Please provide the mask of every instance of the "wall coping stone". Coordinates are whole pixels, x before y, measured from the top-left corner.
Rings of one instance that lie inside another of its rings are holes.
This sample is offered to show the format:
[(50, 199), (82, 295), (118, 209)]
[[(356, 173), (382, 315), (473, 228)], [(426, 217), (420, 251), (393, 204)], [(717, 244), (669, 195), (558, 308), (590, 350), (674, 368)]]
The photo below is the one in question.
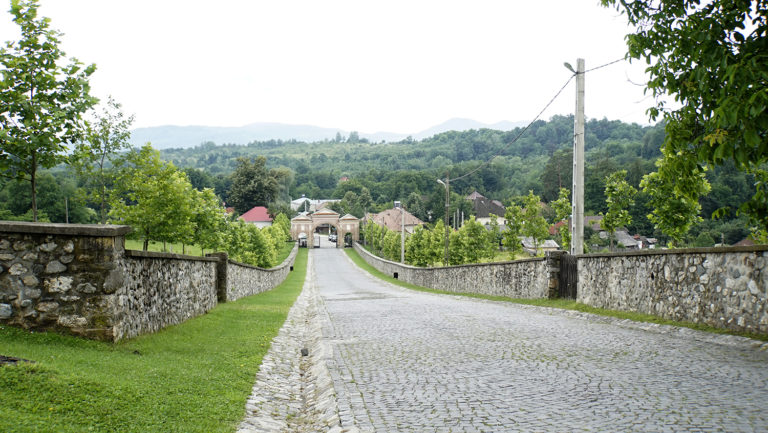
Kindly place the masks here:
[(131, 231), (131, 227), (124, 225), (81, 224), (47, 223), (20, 222), (14, 221), (0, 221), (0, 232), (9, 232), (35, 234), (58, 235), (86, 236), (99, 237), (112, 237), (123, 236)]
[(220, 260), (216, 257), (206, 257), (186, 255), (171, 253), (137, 250), (125, 250), (125, 255), (129, 257), (140, 258), (157, 258), (164, 259), (187, 260), (194, 261), (217, 262)]
[(768, 245), (755, 245), (753, 246), (739, 246), (719, 247), (697, 248), (665, 249), (648, 249), (608, 253), (597, 253), (577, 255), (577, 259), (604, 258), (616, 257), (635, 256), (657, 255), (672, 254), (701, 254), (724, 253), (747, 252), (759, 252), (768, 251)]
[(510, 261), (479, 263), (468, 264), (437, 267), (420, 267), (387, 260), (374, 254), (362, 246), (359, 242), (355, 242), (359, 250), (373, 257), (378, 260), (399, 266), (405, 268), (419, 270), (426, 270), (430, 271), (434, 270), (453, 269), (473, 267), (481, 267), (530, 262), (544, 261), (547, 257), (535, 257)]
[(294, 242), (294, 245), (291, 252), (282, 263), (274, 267), (270, 268), (264, 268), (240, 262), (231, 259), (227, 259), (229, 263), (247, 268), (254, 269), (262, 271), (271, 272), (275, 272), (280, 270), (287, 266), (292, 264), (292, 259), (296, 254), (298, 250), (298, 243)]

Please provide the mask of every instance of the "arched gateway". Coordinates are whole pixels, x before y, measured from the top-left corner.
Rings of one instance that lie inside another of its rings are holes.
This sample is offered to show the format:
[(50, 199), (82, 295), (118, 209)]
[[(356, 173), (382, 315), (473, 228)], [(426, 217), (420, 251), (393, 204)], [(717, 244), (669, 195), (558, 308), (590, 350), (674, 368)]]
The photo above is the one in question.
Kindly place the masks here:
[(351, 234), (353, 241), (359, 241), (359, 219), (349, 214), (342, 217), (337, 213), (329, 209), (325, 209), (310, 215), (299, 215), (291, 220), (291, 236), (293, 240), (298, 240), (299, 234), (304, 233), (307, 239), (307, 245), (310, 246), (314, 245), (314, 234), (317, 227), (327, 224), (336, 228), (337, 236), (336, 247), (343, 247), (346, 234)]

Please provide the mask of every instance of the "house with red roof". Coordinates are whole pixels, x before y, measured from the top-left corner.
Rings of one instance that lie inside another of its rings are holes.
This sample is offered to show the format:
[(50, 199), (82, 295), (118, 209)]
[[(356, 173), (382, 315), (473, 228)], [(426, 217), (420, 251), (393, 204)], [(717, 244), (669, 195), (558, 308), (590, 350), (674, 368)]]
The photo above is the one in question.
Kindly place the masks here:
[(252, 223), (261, 228), (271, 226), (272, 224), (272, 219), (269, 215), (267, 208), (263, 206), (256, 206), (244, 213), (239, 218), (248, 223)]

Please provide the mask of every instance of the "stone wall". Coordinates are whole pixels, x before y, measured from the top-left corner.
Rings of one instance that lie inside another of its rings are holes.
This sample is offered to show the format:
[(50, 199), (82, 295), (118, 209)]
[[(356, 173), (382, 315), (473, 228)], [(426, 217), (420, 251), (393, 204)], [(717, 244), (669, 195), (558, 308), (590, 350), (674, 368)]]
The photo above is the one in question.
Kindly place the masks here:
[(274, 268), (266, 269), (253, 266), (229, 260), (226, 272), (226, 301), (233, 301), (248, 296), (266, 291), (272, 289), (284, 281), (288, 274), (292, 269), (298, 250), (298, 244), (294, 244), (293, 248), (287, 259), (280, 265)]
[(155, 332), (167, 326), (182, 323), (189, 319), (206, 313), (217, 305), (216, 278), (216, 267), (218, 260), (214, 258), (200, 257), (152, 252), (127, 250), (121, 267), (124, 283), (115, 294), (115, 303), (113, 313), (113, 328), (114, 340), (118, 340)]
[(415, 285), (457, 293), (476, 293), (489, 295), (531, 299), (540, 298), (546, 298), (548, 294), (548, 271), (544, 258), (537, 258), (498, 263), (480, 264), (444, 267), (424, 268), (405, 265), (386, 260), (373, 255), (356, 243), (354, 248), (364, 260), (380, 271), (390, 276), (396, 273), (398, 279)]
[(123, 285), (123, 273), (120, 265), (124, 254), (124, 236), (131, 228), (123, 226), (91, 226), (59, 224), (42, 224), (1, 222), (0, 227), (0, 322), (35, 330), (52, 330), (104, 340), (113, 340), (114, 295)]
[(40, 331), (49, 330), (103, 340), (115, 341), (155, 331), (205, 313), (214, 307), (218, 301), (232, 300), (273, 288), (283, 281), (293, 265), (296, 248), (282, 265), (272, 269), (262, 269), (230, 262), (225, 257), (199, 257), (125, 250), (124, 237), (131, 229), (126, 226), (62, 224), (37, 224), (0, 221), (0, 323)]
[(768, 246), (671, 250), (653, 250), (624, 253), (585, 255), (578, 258), (578, 301), (595, 307), (652, 314), (668, 319), (707, 324), (716, 327), (740, 331), (768, 334)]

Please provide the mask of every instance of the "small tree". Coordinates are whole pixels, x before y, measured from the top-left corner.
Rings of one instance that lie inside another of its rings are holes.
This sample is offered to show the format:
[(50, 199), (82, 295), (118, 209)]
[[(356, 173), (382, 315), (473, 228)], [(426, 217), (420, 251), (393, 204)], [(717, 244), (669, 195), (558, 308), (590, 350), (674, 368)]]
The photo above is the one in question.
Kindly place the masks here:
[(626, 170), (620, 170), (608, 175), (605, 179), (605, 191), (607, 211), (603, 216), (601, 224), (602, 228), (609, 232), (610, 244), (610, 249), (613, 250), (613, 242), (616, 229), (631, 224), (632, 220), (629, 209), (634, 203), (634, 197), (637, 192), (635, 188), (629, 185), (625, 179), (626, 175)]
[(650, 197), (649, 203), (654, 210), (647, 216), (657, 229), (670, 238), (670, 247), (677, 247), (682, 245), (684, 236), (694, 224), (703, 220), (699, 215), (701, 207), (698, 201), (699, 197), (706, 194), (711, 188), (702, 171), (693, 171), (685, 173), (677, 172), (678, 181), (687, 184), (689, 193), (683, 195), (675, 186), (674, 177), (668, 174), (664, 174), (668, 168), (665, 159), (659, 159), (656, 164), (659, 171), (645, 175), (640, 185)]
[[(570, 191), (565, 188), (560, 188), (559, 191), (558, 199), (550, 203), (551, 207), (555, 211), (556, 219), (556, 223), (562, 222), (566, 222), (570, 216), (571, 212)], [(566, 223), (558, 228), (558, 232), (560, 236), (560, 241), (561, 249), (568, 251), (570, 249), (571, 237), (570, 229)]]
[(523, 217), (523, 212), (521, 207), (513, 203), (505, 209), (505, 223), (506, 229), (503, 235), (503, 243), (513, 258), (516, 253), (522, 252), (522, 245), (520, 241), (520, 236), (522, 235)]
[(39, 167), (50, 168), (67, 160), (67, 145), (79, 140), (84, 130), (82, 115), (98, 101), (89, 95), (90, 87), (88, 79), (95, 70), (95, 65), (84, 66), (73, 58), (67, 66), (61, 66), (66, 54), (59, 49), (60, 33), (49, 26), (51, 20), (37, 17), (38, 4), (36, 0), (23, 1), (15, 0), (10, 4), (13, 21), (21, 27), (21, 39), (17, 42), (8, 42), (5, 48), (0, 49), (0, 60), (2, 79), (0, 83), (0, 172), (4, 177), (30, 182), (33, 221), (37, 221), (37, 174)]
[(532, 239), (534, 245), (534, 249), (537, 255), (540, 242), (548, 236), (548, 226), (546, 220), (541, 214), (541, 205), (540, 196), (533, 194), (532, 189), (528, 195), (523, 199), (524, 203), (522, 233), (523, 235)]
[(492, 258), (495, 252), (491, 239), (483, 225), (476, 221), (473, 215), (464, 224), (458, 232), (457, 238), (459, 239), (457, 249), (462, 249), (459, 253), (462, 259), (460, 263), (478, 263), (484, 258)]
[[(435, 224), (430, 234), (429, 238), (428, 249), (426, 254), (429, 265), (435, 264), (444, 260), (445, 238), (445, 226), (441, 218)], [(448, 264), (443, 263), (443, 267)]]
[(84, 140), (78, 142), (75, 151), (74, 166), (88, 192), (89, 197), (99, 205), (100, 224), (106, 224), (107, 214), (108, 190), (113, 180), (114, 172), (109, 166), (113, 165), (118, 153), (129, 149), (130, 128), (134, 120), (133, 115), (125, 118), (121, 110), (121, 105), (109, 96), (107, 104), (103, 109), (102, 114), (96, 116), (93, 122), (88, 124)]
[(226, 231), (226, 214), (220, 200), (210, 188), (206, 188), (201, 191), (194, 190), (194, 214), (193, 221), (196, 228), (194, 235), (194, 242), (201, 247), (204, 255), (205, 249), (214, 250), (220, 248), (224, 245), (224, 234)]
[(117, 178), (116, 186), (112, 191), (110, 197), (111, 210), (109, 215), (113, 221), (133, 226), (135, 231), (133, 235), (143, 239), (145, 251), (150, 240), (166, 242), (190, 242), (194, 234), (192, 188), (184, 173), (179, 171), (170, 163), (161, 160), (158, 152), (148, 144), (137, 151), (133, 151), (128, 154)]

